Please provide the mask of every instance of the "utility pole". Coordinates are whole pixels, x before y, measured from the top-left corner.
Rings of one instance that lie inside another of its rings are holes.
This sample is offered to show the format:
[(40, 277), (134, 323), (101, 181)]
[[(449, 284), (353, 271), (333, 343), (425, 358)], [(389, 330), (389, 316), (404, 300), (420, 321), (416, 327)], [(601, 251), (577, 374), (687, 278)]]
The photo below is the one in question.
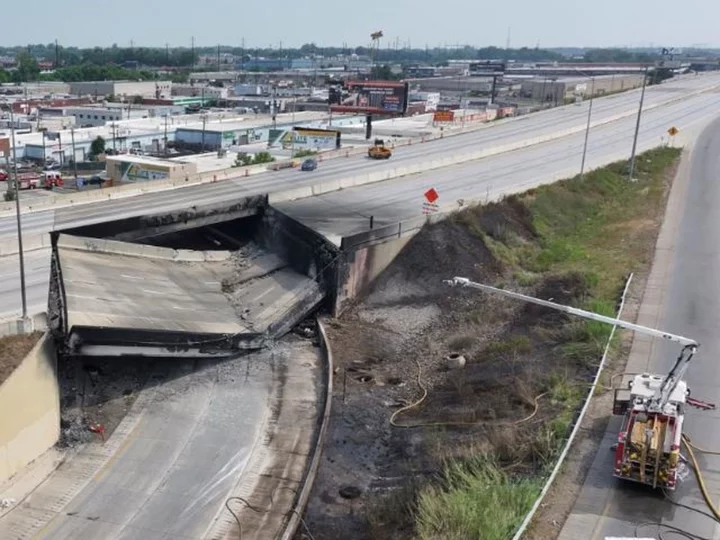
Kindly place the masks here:
[(15, 189), (16, 216), (18, 241), (21, 290), (22, 318), (24, 323), (27, 319), (27, 311), (26, 288), (25, 277), (24, 256), (22, 238), (21, 211), (20, 206), (20, 190), (17, 169), (17, 162), (15, 136), (14, 114), (13, 113), (12, 104), (10, 104), (11, 136), (13, 159), (13, 173)]
[(168, 138), (167, 134), (168, 120), (168, 116), (166, 113), (165, 117), (164, 130), (164, 154), (166, 158), (168, 154)]
[(192, 37), (191, 38), (191, 59), (192, 64), (191, 65), (191, 69), (194, 70), (195, 66), (195, 40), (194, 36)]
[(205, 135), (206, 125), (207, 115), (203, 113), (202, 118), (202, 128), (201, 143), (202, 147), (201, 151), (204, 152), (205, 148)]
[(73, 163), (74, 177), (77, 185), (77, 183), (78, 176), (77, 171), (76, 154), (75, 150), (74, 127), (71, 127), (71, 139), (72, 151)]
[(59, 40), (55, 39), (55, 69), (59, 68), (60, 67), (59, 56), (59, 52), (58, 41)]
[(220, 72), (220, 46), (218, 43), (217, 48), (217, 71)]
[(244, 72), (244, 66), (245, 46), (245, 38), (243, 37), (241, 41), (241, 72)]
[(584, 180), (584, 174), (586, 158), (588, 143), (591, 121), (591, 117), (593, 104), (594, 90), (595, 84), (595, 77), (592, 77), (592, 83), (590, 95), (590, 100), (588, 109), (587, 124), (585, 135), (584, 143), (581, 166), (580, 175), (580, 181)]
[(647, 66), (644, 71), (643, 82), (639, 107), (638, 112), (634, 137), (631, 155), (629, 171), (629, 179), (632, 180), (635, 168), (635, 164), (637, 144), (641, 120), (642, 111), (646, 86), (648, 70)]

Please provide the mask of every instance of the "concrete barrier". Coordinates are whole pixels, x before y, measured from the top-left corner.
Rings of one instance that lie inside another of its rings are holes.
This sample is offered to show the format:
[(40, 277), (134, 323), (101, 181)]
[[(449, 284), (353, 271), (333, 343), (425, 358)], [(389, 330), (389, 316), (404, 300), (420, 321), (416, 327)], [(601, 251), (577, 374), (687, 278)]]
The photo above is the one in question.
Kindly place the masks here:
[[(155, 181), (80, 192), (76, 194), (66, 195), (58, 195), (28, 202), (21, 202), (25, 213), (90, 203), (100, 200), (112, 200), (147, 193), (171, 190), (186, 186), (200, 185), (220, 181), (236, 179), (251, 175), (267, 172), (268, 164), (239, 168), (237, 174), (210, 172), (179, 179)], [(520, 121), (528, 116), (508, 118), (495, 122), (462, 128), (452, 129), (443, 132), (425, 136), (425, 141), (435, 140), (471, 132), (508, 122)], [(533, 143), (533, 138), (523, 144), (506, 145), (496, 148), (507, 148), (493, 153), (501, 153), (567, 136), (585, 130), (585, 123), (575, 128), (540, 138)], [(650, 110), (684, 100), (690, 97), (716, 90), (720, 85), (710, 87), (680, 95), (661, 102), (646, 105), (644, 111)], [(591, 128), (613, 122), (636, 114), (636, 110), (631, 110), (591, 123)], [(2, 203), (0, 207), (0, 217), (9, 216), (14, 210), (14, 203)], [(403, 142), (394, 143), (396, 147), (419, 143), (421, 138), (409, 138)], [(456, 164), (494, 154), (485, 154), (479, 157), (464, 158), (460, 161), (447, 160), (446, 164)], [(333, 155), (328, 155), (323, 159), (332, 159), (348, 155), (348, 150), (342, 150)], [(365, 147), (351, 150), (350, 155), (366, 153)], [(537, 114), (541, 114), (554, 110), (548, 109)], [(431, 169), (419, 169), (422, 171)]]
[(60, 394), (57, 376), (56, 356), (53, 341), (47, 332), (0, 387), (0, 410), (4, 412), (0, 416), (0, 483), (5, 481), (41, 455), (58, 441), (60, 434)]
[[(477, 150), (457, 155), (413, 164), (392, 169), (354, 176), (341, 179), (339, 183), (334, 181), (310, 186), (306, 188), (297, 188), (268, 193), (268, 204), (275, 204), (323, 194), (345, 188), (369, 184), (420, 173), (477, 160), (496, 155), (510, 152), (584, 132), (587, 128), (587, 124), (579, 124), (570, 128), (549, 134), (494, 147)], [(591, 123), (591, 129), (634, 115), (635, 110), (619, 114)], [(650, 108), (660, 105), (656, 104)]]
[(318, 317), (317, 321), (321, 347), (324, 353), (325, 360), (324, 373), (326, 379), (325, 388), (325, 397), (322, 415), (319, 422), (318, 434), (315, 443), (312, 457), (301, 488), (294, 505), (290, 512), (285, 529), (281, 535), (279, 540), (292, 540), (300, 524), (301, 517), (307, 505), (317, 473), (330, 418), (332, 403), (334, 364), (332, 350), (322, 321)]
[[(23, 235), (23, 251), (26, 252), (34, 251), (40, 249), (48, 249), (52, 246), (50, 236), (47, 232), (43, 234), (29, 235)], [(15, 237), (0, 241), (0, 257), (15, 255), (19, 252), (17, 238)]]
[(230, 259), (233, 254), (229, 251), (199, 251), (180, 249), (176, 249), (104, 239), (84, 237), (63, 234), (58, 237), (58, 248), (135, 257), (181, 262), (220, 262)]

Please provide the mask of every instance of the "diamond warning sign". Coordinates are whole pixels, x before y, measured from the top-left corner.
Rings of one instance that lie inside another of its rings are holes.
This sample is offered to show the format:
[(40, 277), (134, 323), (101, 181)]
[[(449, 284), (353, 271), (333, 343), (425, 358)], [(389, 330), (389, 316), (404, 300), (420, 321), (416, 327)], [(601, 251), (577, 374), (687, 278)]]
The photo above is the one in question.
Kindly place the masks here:
[(668, 129), (668, 134), (672, 137), (673, 137), (679, 133), (679, 129), (678, 129), (674, 126), (673, 126)]
[(439, 198), (439, 194), (437, 192), (434, 188), (430, 188), (429, 190), (424, 193), (424, 195), (427, 201), (432, 204), (433, 203)]

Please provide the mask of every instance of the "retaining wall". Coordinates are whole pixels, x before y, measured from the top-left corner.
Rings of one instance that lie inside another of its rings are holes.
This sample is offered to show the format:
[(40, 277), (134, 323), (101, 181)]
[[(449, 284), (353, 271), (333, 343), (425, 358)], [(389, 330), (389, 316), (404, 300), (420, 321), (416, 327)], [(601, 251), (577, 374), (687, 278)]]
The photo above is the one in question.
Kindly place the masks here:
[(311, 460), (306, 472), (302, 487), (297, 497), (284, 531), (278, 536), (276, 540), (291, 540), (295, 535), (310, 497), (319, 466), (330, 418), (332, 404), (334, 364), (332, 350), (322, 320), (317, 319), (320, 346), (324, 354), (325, 363), (323, 373), (325, 380), (325, 391), (322, 415), (319, 417), (317, 438), (315, 443)]
[(335, 262), (339, 256), (337, 247), (327, 240), (317, 232), (273, 207), (266, 207), (257, 239), (261, 246), (283, 258), (296, 272), (317, 280), (321, 287), (325, 291), (332, 297), (335, 280)]
[(60, 394), (57, 376), (55, 348), (50, 336), (47, 332), (5, 382), (0, 387), (0, 467), (0, 483), (5, 481), (42, 454), (58, 441), (60, 434)]

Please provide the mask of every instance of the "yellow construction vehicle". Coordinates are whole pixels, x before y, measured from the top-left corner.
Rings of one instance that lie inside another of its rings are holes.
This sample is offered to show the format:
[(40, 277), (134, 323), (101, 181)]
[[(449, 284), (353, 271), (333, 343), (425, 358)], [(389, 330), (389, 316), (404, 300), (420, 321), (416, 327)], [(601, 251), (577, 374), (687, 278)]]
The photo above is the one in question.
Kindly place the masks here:
[(368, 156), (373, 159), (388, 159), (392, 156), (392, 151), (386, 147), (382, 139), (375, 139), (374, 145), (369, 148), (368, 152)]

